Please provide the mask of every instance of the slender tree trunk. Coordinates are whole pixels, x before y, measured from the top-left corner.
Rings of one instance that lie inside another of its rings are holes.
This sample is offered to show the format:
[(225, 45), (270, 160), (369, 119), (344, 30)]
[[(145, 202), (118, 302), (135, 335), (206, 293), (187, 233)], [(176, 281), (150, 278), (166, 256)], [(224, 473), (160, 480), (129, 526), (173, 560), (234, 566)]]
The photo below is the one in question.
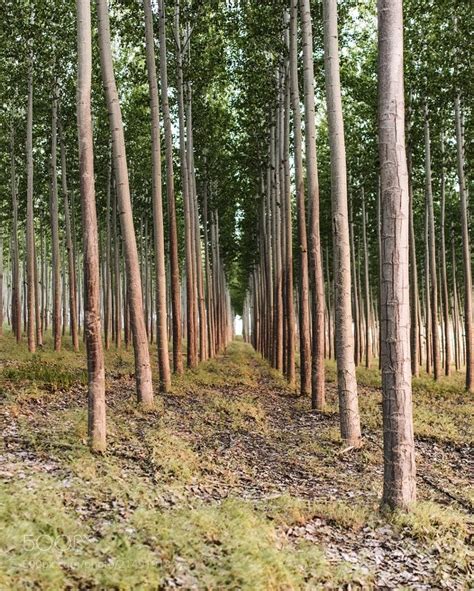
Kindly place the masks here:
[(27, 209), (26, 232), (26, 257), (27, 261), (26, 268), (27, 301), (26, 303), (27, 315), (26, 323), (27, 327), (28, 347), (30, 352), (35, 352), (36, 348), (35, 319), (35, 247), (34, 224), (33, 185), (33, 117), (33, 65), (31, 57), (28, 72), (28, 93), (27, 116), (26, 145), (27, 171)]
[(430, 293), (432, 344), (433, 374), (434, 379), (438, 380), (440, 376), (440, 351), (438, 321), (438, 296), (436, 254), (436, 245), (433, 201), (431, 175), (431, 156), (430, 135), (428, 107), (425, 104), (425, 165), (426, 183), (425, 192), (428, 216), (428, 243), (430, 278), (429, 293)]
[(189, 367), (195, 367), (197, 363), (196, 322), (195, 282), (193, 258), (193, 238), (191, 198), (189, 184), (188, 161), (186, 148), (185, 127), (184, 98), (183, 63), (183, 57), (181, 47), (181, 30), (179, 18), (179, 4), (175, 3), (175, 20), (174, 24), (177, 47), (177, 69), (178, 107), (180, 150), (180, 161), (185, 225), (185, 257), (186, 279), (186, 315), (187, 337), (187, 363)]
[(350, 445), (359, 446), (361, 435), (354, 357), (351, 305), (351, 281), (348, 208), (347, 197), (347, 180), (345, 145), (339, 69), (339, 57), (337, 23), (337, 0), (323, 0), (326, 95), (328, 116), (331, 163), (331, 190), (334, 245), (335, 317), (336, 351), (341, 437)]
[(466, 389), (471, 392), (474, 392), (474, 348), (473, 337), (474, 335), (472, 317), (472, 264), (470, 246), (468, 219), (468, 198), (464, 170), (464, 140), (461, 111), (460, 96), (458, 92), (455, 99), (456, 140), (457, 148), (457, 161), (460, 201), (464, 276), (464, 310), (466, 366)]
[(85, 294), (85, 328), (87, 352), (89, 391), (89, 417), (88, 428), (90, 448), (94, 451), (104, 451), (106, 446), (105, 383), (105, 376), (100, 324), (98, 235), (95, 199), (93, 160), (93, 139), (91, 109), (91, 86), (92, 64), (91, 29), (90, 0), (76, 0), (77, 16), (78, 68), (77, 95), (77, 112), (79, 143), (79, 157), (84, 250)]
[(107, 0), (97, 0), (99, 27), (99, 39), (102, 74), (109, 114), (116, 183), (119, 203), (127, 276), (129, 307), (135, 359), (135, 376), (138, 402), (150, 407), (153, 403), (153, 388), (148, 343), (143, 310), (142, 291), (137, 247), (134, 226), (129, 186), (123, 124), (113, 68), (109, 19)]
[(452, 312), (454, 331), (455, 355), (455, 367), (456, 371), (459, 371), (461, 365), (460, 356), (460, 341), (459, 318), (458, 298), (457, 289), (456, 266), (456, 258), (454, 236), (454, 231), (452, 231), (451, 247), (452, 261), (453, 285), (453, 297)]
[(290, 72), (293, 119), (294, 158), (298, 227), (299, 277), (299, 337), (300, 359), (300, 392), (303, 397), (311, 392), (311, 346), (310, 323), (309, 292), (308, 261), (308, 246), (306, 224), (306, 212), (302, 149), (300, 101), (298, 82), (297, 14), (298, 0), (291, 0), (290, 39)]
[(171, 379), (168, 348), (167, 322), (166, 281), (165, 254), (161, 182), (161, 150), (158, 91), (154, 48), (153, 19), (151, 4), (151, 0), (144, 0), (146, 49), (146, 57), (150, 99), (152, 147), (152, 193), (154, 228), (154, 243), (156, 274), (156, 301), (157, 323), (157, 345), (160, 387), (163, 392), (169, 391), (171, 384)]
[(440, 254), (441, 260), (441, 284), (443, 299), (444, 340), (444, 369), (446, 377), (450, 374), (451, 356), (451, 348), (449, 324), (450, 320), (449, 315), (449, 298), (447, 272), (445, 225), (446, 202), (445, 187), (444, 160), (444, 134), (441, 132), (441, 155), (442, 159), (441, 166), (441, 185), (440, 189), (441, 207), (441, 250)]
[(362, 226), (363, 236), (364, 271), (364, 294), (365, 316), (365, 367), (370, 369), (371, 345), (370, 320), (371, 313), (370, 308), (370, 294), (369, 271), (369, 260), (367, 236), (366, 225), (367, 224), (365, 194), (362, 187), (362, 214), (363, 222)]
[(378, 70), (379, 90), (379, 153), (381, 174), (382, 220), (382, 263), (381, 306), (382, 338), (381, 342), (384, 448), (384, 483), (383, 502), (393, 508), (409, 508), (416, 498), (415, 462), (412, 414), (410, 342), (409, 277), (409, 203), (408, 180), (405, 146), (403, 58), (403, 25), (402, 0), (378, 0), (378, 36), (379, 58)]
[[(69, 199), (69, 193), (67, 181), (66, 156), (66, 152), (61, 121), (59, 121), (59, 134), (61, 153), (61, 170), (62, 190), (64, 202), (64, 208), (66, 243), (69, 283), (69, 306), (71, 334), (73, 347), (75, 351), (79, 351), (78, 321), (77, 310), (77, 283), (76, 274), (75, 255), (72, 238), (71, 217)], [(109, 216), (109, 208), (105, 214)]]
[(165, 0), (159, 0), (159, 7), (160, 17), (159, 24), (160, 58), (161, 98), (165, 138), (166, 166), (167, 180), (166, 178), (168, 214), (170, 259), (171, 293), (173, 337), (173, 368), (175, 373), (182, 373), (183, 369), (182, 353), (181, 304), (180, 298), (181, 292), (178, 250), (178, 238), (176, 214), (173, 161), (173, 146), (171, 121), (168, 96), (168, 82), (167, 65)]
[(15, 159), (15, 137), (13, 124), (12, 123), (10, 144), (11, 156), (11, 184), (12, 206), (12, 240), (11, 244), (12, 248), (11, 258), (12, 270), (12, 285), (11, 304), (12, 326), (17, 342), (20, 342), (22, 333), (21, 326), (22, 319), (21, 316), (21, 298), (20, 275), (19, 249), (18, 242), (18, 198)]
[(59, 236), (57, 173), (57, 121), (58, 99), (57, 95), (58, 89), (55, 81), (53, 92), (52, 109), (52, 124), (51, 147), (50, 170), (51, 179), (50, 200), (51, 239), (52, 257), (52, 265), (53, 281), (52, 285), (53, 293), (53, 312), (52, 327), (55, 352), (61, 350), (61, 307), (62, 303), (61, 284), (61, 266)]
[(105, 340), (105, 349), (109, 351), (112, 332), (112, 307), (112, 261), (111, 238), (111, 202), (112, 180), (112, 168), (111, 155), (110, 157), (107, 176), (106, 199), (106, 258), (105, 263), (106, 279), (105, 310), (104, 318), (105, 322), (104, 332)]
[(409, 197), (410, 201), (409, 210), (409, 216), (410, 250), (409, 252), (410, 262), (410, 342), (412, 376), (419, 376), (419, 341), (418, 343), (419, 335), (418, 319), (419, 313), (418, 276), (417, 269), (416, 248), (414, 222), (413, 201), (413, 196), (411, 176), (412, 167), (411, 164), (411, 150), (409, 146), (407, 153), (407, 158)]
[(322, 409), (325, 404), (324, 331), (324, 284), (320, 240), (319, 217), (319, 191), (316, 148), (316, 132), (314, 88), (313, 39), (310, 6), (310, 0), (300, 0), (303, 42), (304, 92), (306, 158), (308, 189), (308, 204), (310, 212), (310, 261), (313, 296), (313, 304), (312, 325), (313, 330), (312, 361), (312, 407), (316, 409)]

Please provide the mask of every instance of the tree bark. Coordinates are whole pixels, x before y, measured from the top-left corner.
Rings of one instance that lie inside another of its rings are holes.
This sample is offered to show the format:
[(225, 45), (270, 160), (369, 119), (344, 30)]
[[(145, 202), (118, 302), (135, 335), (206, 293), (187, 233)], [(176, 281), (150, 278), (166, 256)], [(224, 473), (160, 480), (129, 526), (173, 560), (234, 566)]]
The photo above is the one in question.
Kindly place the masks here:
[(347, 193), (347, 178), (345, 144), (339, 68), (339, 57), (337, 23), (337, 0), (323, 0), (323, 7), (326, 97), (328, 117), (331, 169), (331, 194), (334, 247), (335, 317), (336, 353), (341, 437), (350, 445), (359, 446), (361, 436), (354, 354), (351, 306), (351, 271)]
[(178, 238), (176, 214), (176, 206), (174, 182), (172, 129), (168, 95), (167, 54), (166, 45), (166, 11), (165, 0), (159, 0), (159, 10), (160, 14), (159, 25), (160, 57), (161, 101), (162, 106), (165, 140), (166, 162), (166, 170), (167, 176), (166, 180), (168, 215), (171, 287), (173, 356), (173, 366), (174, 372), (179, 374), (183, 372), (182, 349), (181, 308), (181, 292), (178, 247)]
[(474, 357), (472, 311), (472, 265), (470, 247), (468, 219), (468, 198), (464, 170), (464, 139), (461, 112), (461, 105), (460, 96), (458, 92), (455, 99), (456, 142), (457, 148), (457, 163), (459, 186), (461, 217), (462, 243), (463, 251), (464, 283), (464, 312), (465, 334), (466, 378), (466, 389), (471, 392), (474, 392)]
[(324, 286), (320, 239), (319, 210), (319, 190), (316, 149), (316, 132), (314, 88), (313, 39), (310, 6), (310, 0), (300, 0), (300, 7), (302, 27), (303, 45), (304, 88), (306, 158), (308, 191), (308, 205), (310, 213), (310, 268), (313, 294), (312, 335), (312, 407), (319, 410), (325, 406), (324, 330)]
[(384, 481), (383, 502), (393, 508), (408, 509), (416, 499), (415, 464), (412, 413), (410, 341), (409, 280), (409, 203), (408, 180), (405, 146), (403, 58), (403, 25), (402, 0), (378, 0), (378, 37), (379, 59), (378, 65), (379, 95), (378, 102), (379, 150), (381, 182), (382, 242), (381, 329), (381, 349), (384, 449)]
[(427, 105), (425, 105), (425, 171), (426, 179), (425, 194), (427, 207), (428, 221), (428, 234), (429, 274), (430, 280), (429, 291), (431, 300), (430, 304), (431, 312), (432, 359), (433, 365), (433, 376), (436, 381), (440, 376), (440, 351), (438, 321), (438, 285), (436, 255), (436, 245), (434, 215), (431, 174), (431, 152), (430, 139), (429, 114)]
[(97, 219), (96, 215), (93, 158), (93, 139), (91, 109), (91, 86), (92, 64), (90, 0), (76, 0), (77, 18), (78, 69), (77, 92), (77, 113), (79, 144), (79, 157), (84, 250), (85, 296), (85, 328), (87, 352), (89, 393), (89, 419), (88, 423), (89, 445), (93, 451), (104, 451), (106, 446), (105, 383), (104, 362), (101, 337), (99, 291), (99, 261)]
[(11, 129), (10, 147), (11, 155), (11, 161), (10, 165), (11, 171), (12, 220), (12, 240), (11, 244), (12, 250), (11, 254), (12, 276), (11, 310), (12, 326), (17, 342), (20, 342), (22, 333), (21, 328), (22, 319), (21, 316), (21, 298), (20, 275), (19, 249), (18, 242), (18, 198), (15, 159), (15, 137), (13, 123)]
[(109, 19), (107, 0), (97, 0), (99, 27), (99, 39), (102, 75), (109, 115), (116, 184), (119, 203), (125, 257), (129, 305), (135, 360), (135, 373), (137, 396), (138, 401), (145, 406), (151, 406), (153, 402), (153, 394), (152, 379), (148, 343), (143, 310), (142, 291), (138, 255), (131, 203), (129, 185), (123, 125), (121, 112), (113, 68)]
[(449, 312), (449, 297), (447, 271), (445, 226), (446, 210), (445, 178), (444, 167), (444, 134), (441, 132), (440, 144), (441, 142), (441, 176), (440, 180), (441, 184), (440, 188), (441, 210), (441, 247), (440, 251), (441, 263), (441, 286), (443, 298), (443, 312), (444, 334), (444, 371), (446, 376), (450, 375), (451, 357), (451, 346), (449, 325), (450, 321)]
[(171, 386), (171, 379), (168, 346), (166, 284), (165, 252), (162, 202), (161, 151), (158, 89), (154, 49), (153, 20), (150, 0), (143, 0), (145, 17), (146, 58), (150, 97), (152, 148), (152, 193), (154, 228), (154, 243), (156, 274), (156, 301), (157, 323), (157, 345), (160, 387), (163, 392), (168, 392)]
[(28, 91), (27, 114), (26, 147), (27, 169), (27, 203), (26, 236), (26, 275), (27, 297), (26, 307), (27, 313), (27, 328), (28, 348), (30, 352), (35, 352), (36, 348), (35, 319), (35, 300), (36, 296), (35, 289), (35, 247), (34, 224), (33, 185), (33, 116), (33, 69), (32, 58), (30, 58), (30, 62), (28, 70)]
[(58, 191), (57, 184), (57, 126), (58, 94), (57, 84), (55, 83), (53, 91), (52, 110), (52, 125), (51, 146), (50, 169), (51, 180), (50, 197), (51, 248), (52, 252), (52, 271), (53, 309), (52, 328), (54, 344), (54, 350), (58, 352), (61, 348), (61, 307), (62, 303), (61, 296), (61, 266), (59, 236)]

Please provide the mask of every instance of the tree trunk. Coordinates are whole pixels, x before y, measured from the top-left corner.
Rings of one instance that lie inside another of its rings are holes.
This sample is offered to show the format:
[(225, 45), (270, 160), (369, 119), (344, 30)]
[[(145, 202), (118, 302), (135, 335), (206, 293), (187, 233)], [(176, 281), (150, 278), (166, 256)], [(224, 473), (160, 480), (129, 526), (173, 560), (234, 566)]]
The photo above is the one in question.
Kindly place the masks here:
[[(66, 157), (66, 149), (64, 141), (62, 124), (59, 120), (59, 134), (61, 153), (61, 172), (62, 188), (64, 203), (65, 229), (66, 237), (66, 246), (68, 267), (69, 283), (69, 300), (70, 322), (72, 341), (73, 347), (75, 351), (79, 350), (78, 324), (77, 307), (77, 285), (75, 255), (72, 236), (71, 217), (69, 199), (69, 194), (67, 180)], [(105, 214), (109, 216), (109, 208)]]
[(444, 134), (441, 132), (441, 185), (440, 189), (441, 207), (441, 250), (440, 254), (441, 260), (441, 286), (443, 298), (444, 341), (444, 369), (446, 377), (450, 374), (451, 356), (451, 348), (449, 324), (450, 323), (449, 312), (449, 297), (447, 273), (445, 223), (446, 202), (445, 187), (444, 160)]
[(104, 362), (101, 337), (99, 291), (99, 260), (97, 219), (96, 215), (93, 158), (93, 139), (91, 109), (91, 88), (92, 60), (90, 0), (76, 0), (77, 16), (78, 68), (77, 95), (77, 112), (79, 143), (79, 156), (84, 252), (85, 296), (85, 329), (87, 350), (89, 393), (89, 419), (88, 423), (89, 445), (93, 451), (104, 451), (106, 446), (105, 383)]
[(367, 222), (366, 211), (365, 193), (362, 187), (362, 221), (363, 243), (364, 265), (364, 294), (365, 316), (365, 367), (370, 369), (371, 345), (370, 318), (371, 314), (370, 307), (370, 295), (369, 272), (369, 260), (367, 236), (366, 226)]
[(418, 344), (419, 332), (418, 321), (419, 309), (418, 280), (415, 237), (413, 203), (413, 196), (411, 174), (412, 169), (411, 162), (411, 150), (409, 146), (407, 153), (407, 160), (409, 196), (410, 201), (409, 210), (409, 229), (410, 249), (409, 253), (410, 263), (410, 336), (411, 364), (412, 376), (419, 376), (419, 349)]
[(425, 191), (428, 219), (428, 244), (430, 279), (429, 291), (431, 299), (430, 305), (431, 311), (432, 354), (433, 370), (433, 376), (436, 381), (440, 376), (440, 352), (438, 322), (438, 289), (436, 257), (436, 244), (433, 202), (431, 172), (431, 156), (430, 135), (428, 107), (425, 104), (425, 168), (426, 182)]
[(108, 8), (107, 0), (97, 0), (99, 27), (99, 39), (102, 75), (109, 115), (116, 180), (125, 257), (129, 305), (135, 360), (135, 371), (137, 398), (140, 403), (150, 407), (153, 403), (153, 388), (148, 343), (143, 310), (142, 291), (138, 255), (130, 195), (123, 125), (121, 112), (113, 69)]
[(185, 247), (186, 291), (186, 315), (187, 337), (187, 361), (188, 367), (195, 367), (197, 363), (196, 320), (195, 284), (193, 254), (193, 227), (191, 202), (185, 132), (184, 93), (183, 68), (183, 57), (181, 47), (181, 31), (179, 17), (179, 3), (175, 3), (175, 19), (174, 26), (177, 45), (177, 75), (178, 107), (181, 175), (183, 198), (184, 213)]
[(53, 91), (52, 112), (52, 125), (50, 171), (51, 178), (50, 199), (51, 246), (52, 252), (52, 269), (53, 279), (52, 283), (53, 297), (53, 309), (52, 328), (55, 352), (61, 350), (61, 307), (62, 303), (61, 296), (61, 268), (59, 234), (57, 172), (57, 117), (58, 101), (57, 94), (58, 90), (55, 82)]
[(160, 16), (159, 25), (160, 59), (161, 99), (165, 138), (166, 164), (167, 180), (166, 178), (168, 214), (170, 259), (171, 293), (173, 337), (173, 366), (174, 372), (180, 374), (183, 370), (182, 352), (181, 303), (180, 299), (181, 293), (178, 248), (178, 240), (174, 181), (172, 129), (168, 96), (168, 82), (167, 65), (165, 0), (159, 0), (159, 8)]
[(151, 6), (151, 0), (144, 0), (146, 49), (146, 58), (150, 97), (152, 148), (152, 193), (154, 228), (154, 243), (156, 274), (156, 301), (157, 323), (157, 345), (160, 387), (163, 392), (170, 391), (171, 381), (168, 346), (166, 289), (166, 277), (164, 235), (162, 202), (161, 169), (161, 151), (158, 88), (154, 49), (153, 18)]
[(26, 274), (27, 296), (26, 308), (27, 312), (27, 329), (28, 347), (30, 352), (35, 352), (36, 348), (35, 319), (35, 248), (34, 225), (33, 184), (33, 154), (32, 149), (33, 135), (33, 66), (31, 57), (28, 72), (28, 93), (27, 116), (26, 145), (27, 173), (27, 208), (26, 231)]
[(458, 92), (455, 101), (456, 137), (457, 153), (457, 161), (460, 201), (463, 256), (464, 278), (464, 312), (465, 334), (466, 378), (466, 389), (472, 393), (474, 390), (474, 353), (473, 338), (474, 334), (472, 320), (472, 275), (468, 217), (468, 198), (464, 170), (464, 139), (461, 112), (460, 96)]
[(409, 279), (409, 203), (408, 180), (405, 146), (403, 59), (403, 25), (402, 0), (378, 0), (378, 37), (379, 59), (378, 73), (379, 87), (379, 150), (381, 181), (382, 231), (381, 340), (384, 449), (384, 483), (383, 502), (393, 508), (409, 508), (416, 498), (415, 463), (412, 414), (410, 340)]
[(347, 179), (344, 131), (340, 83), (337, 20), (337, 0), (324, 0), (323, 5), (325, 65), (326, 95), (328, 118), (331, 165), (331, 190), (334, 248), (335, 316), (336, 350), (341, 437), (350, 445), (359, 446), (361, 434), (354, 357), (351, 305), (351, 279), (347, 190)]
[(10, 144), (11, 156), (11, 185), (12, 207), (12, 237), (11, 246), (12, 250), (11, 254), (12, 276), (11, 310), (12, 326), (17, 342), (20, 342), (22, 333), (21, 328), (21, 298), (20, 275), (19, 249), (18, 242), (18, 198), (15, 159), (15, 137), (13, 124), (12, 123)]
[(313, 330), (312, 361), (312, 408), (321, 410), (325, 404), (324, 332), (324, 287), (319, 224), (319, 191), (316, 148), (316, 125), (315, 116), (314, 83), (313, 45), (312, 24), (309, 0), (300, 0), (300, 6), (302, 26), (303, 46), (305, 129), (306, 157), (308, 189), (308, 205), (310, 213), (310, 261), (313, 296), (313, 303), (312, 326)]

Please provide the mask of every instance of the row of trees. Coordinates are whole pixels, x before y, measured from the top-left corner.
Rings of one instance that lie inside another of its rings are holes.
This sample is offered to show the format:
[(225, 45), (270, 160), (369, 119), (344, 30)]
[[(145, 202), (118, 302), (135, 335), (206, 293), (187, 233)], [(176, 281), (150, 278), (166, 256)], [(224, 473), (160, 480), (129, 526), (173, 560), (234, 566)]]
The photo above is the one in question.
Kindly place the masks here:
[[(143, 1), (143, 22), (149, 102), (149, 136), (152, 226), (147, 215), (142, 216), (142, 234), (137, 238), (121, 102), (116, 80), (108, 2), (99, 0), (96, 4), (100, 70), (109, 124), (102, 233), (98, 221), (95, 189), (93, 120), (91, 107), (93, 55), (90, 2), (77, 1), (77, 107), (78, 151), (83, 243), (78, 245), (76, 227), (77, 205), (70, 202), (67, 170), (68, 156), (62, 119), (57, 64), (53, 63), (49, 159), (49, 234), (41, 222), (39, 240), (34, 213), (40, 199), (34, 195), (35, 154), (33, 149), (35, 69), (34, 39), (29, 39), (26, 122), (26, 216), (24, 245), (19, 238), (18, 159), (15, 141), (16, 119), (11, 121), (10, 164), (11, 195), (13, 216), (6, 288), (4, 297), (8, 320), (18, 342), (26, 331), (30, 353), (43, 345), (45, 333), (51, 323), (54, 350), (60, 351), (67, 323), (74, 350), (78, 350), (81, 327), (86, 342), (89, 373), (89, 432), (91, 449), (102, 452), (106, 445), (104, 356), (102, 347), (121, 346), (123, 333), (126, 347), (133, 342), (137, 401), (145, 407), (152, 406), (154, 398), (149, 343), (156, 339), (160, 390), (167, 393), (171, 385), (171, 367), (176, 374), (183, 371), (183, 327), (186, 327), (186, 352), (188, 368), (222, 351), (232, 336), (231, 304), (219, 237), (219, 212), (208, 206), (207, 192), (198, 203), (193, 139), (192, 90), (184, 71), (191, 43), (190, 24), (181, 25), (179, 3), (175, 4), (173, 32), (176, 40), (179, 156), (184, 227), (185, 289), (182, 294), (174, 174), (173, 133), (168, 94), (165, 5), (161, 4), (159, 17), (161, 97), (164, 124), (169, 232), (166, 250), (163, 209), (160, 110), (153, 14), (150, 0)], [(39, 15), (31, 5), (31, 21), (35, 22)], [(64, 232), (60, 232), (60, 204), (63, 214)], [(61, 178), (62, 198), (60, 203), (57, 178)], [(170, 336), (173, 344), (171, 363), (168, 344)], [(58, 142), (60, 149), (60, 167), (58, 163)], [(78, 263), (82, 255), (83, 271)]]
[[(360, 445), (361, 432), (355, 366), (363, 361), (369, 368), (372, 356), (379, 356), (383, 384), (385, 475), (384, 499), (389, 505), (407, 507), (415, 500), (415, 476), (411, 389), (411, 374), (418, 375), (423, 360), (436, 381), (441, 375), (441, 348), (445, 375), (449, 375), (452, 363), (451, 350), (454, 344), (456, 369), (466, 363), (466, 388), (472, 392), (472, 291), (470, 244), (464, 166), (465, 144), (458, 87), (453, 89), (455, 113), (448, 134), (457, 154), (458, 218), (461, 223), (464, 285), (462, 316), (456, 273), (457, 260), (452, 256), (453, 290), (449, 289), (446, 246), (446, 180), (443, 133), (440, 138), (440, 233), (438, 253), (433, 196), (429, 107), (424, 103), (425, 246), (423, 300), (419, 296), (413, 197), (413, 139), (410, 134), (407, 148), (405, 138), (402, 2), (378, 2), (378, 122), (379, 166), (376, 195), (376, 280), (371, 277), (368, 241), (368, 221), (364, 183), (359, 184), (362, 258), (355, 246), (354, 197), (348, 198), (346, 153), (339, 60), (337, 6), (334, 0), (322, 0), (327, 131), (330, 156), (331, 211), (333, 247), (326, 274), (322, 260), (320, 228), (320, 197), (315, 135), (312, 25), (309, 1), (299, 0), (303, 62), (305, 162), (302, 155), (301, 107), (298, 80), (298, 1), (292, 1), (281, 17), (281, 48), (274, 77), (272, 107), (267, 119), (268, 155), (261, 181), (260, 236), (259, 261), (253, 269), (244, 305), (244, 335), (293, 385), (295, 377), (295, 315), (293, 309), (293, 245), (298, 254), (297, 296), (301, 395), (311, 394), (312, 408), (321, 411), (325, 405), (324, 356), (336, 356), (341, 436), (350, 447)], [(291, 115), (297, 213), (297, 242), (291, 240), (290, 129)], [(442, 274), (436, 271), (439, 259)]]

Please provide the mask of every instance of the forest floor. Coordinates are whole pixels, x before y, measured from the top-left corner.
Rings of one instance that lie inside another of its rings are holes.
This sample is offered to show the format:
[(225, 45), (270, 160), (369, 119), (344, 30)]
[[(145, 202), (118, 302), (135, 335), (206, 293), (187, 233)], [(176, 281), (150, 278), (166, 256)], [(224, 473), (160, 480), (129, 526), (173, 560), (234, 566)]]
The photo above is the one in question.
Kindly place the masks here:
[(108, 452), (102, 456), (90, 455), (86, 445), (86, 378), (83, 355), (66, 350), (56, 355), (47, 347), (32, 357), (6, 335), (0, 342), (0, 426), (4, 437), (0, 453), (0, 589), (222, 589), (271, 590), (337, 588), (469, 589), (474, 587), (472, 539), (473, 531), (473, 403), (463, 391), (461, 373), (434, 383), (425, 376), (414, 381), (415, 429), (417, 446), (418, 504), (412, 513), (381, 514), (379, 508), (382, 486), (381, 394), (378, 370), (358, 371), (364, 443), (360, 450), (344, 450), (339, 439), (334, 364), (327, 362), (328, 409), (322, 414), (309, 411), (309, 400), (300, 398), (247, 344), (235, 341), (223, 355), (176, 379), (171, 394), (157, 398), (155, 410), (146, 413), (135, 405), (131, 353), (107, 352)]

